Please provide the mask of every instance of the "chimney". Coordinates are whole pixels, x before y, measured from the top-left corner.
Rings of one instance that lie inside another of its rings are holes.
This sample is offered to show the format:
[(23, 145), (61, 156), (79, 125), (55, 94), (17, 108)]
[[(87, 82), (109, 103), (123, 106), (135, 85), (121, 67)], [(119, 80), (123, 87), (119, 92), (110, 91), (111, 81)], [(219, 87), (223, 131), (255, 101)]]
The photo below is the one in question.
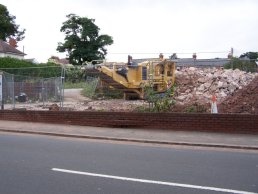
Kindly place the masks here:
[(194, 58), (192, 59), (196, 59), (197, 57), (196, 53), (193, 53), (192, 57)]
[(11, 38), (9, 38), (9, 45), (15, 48), (17, 47), (17, 43), (15, 39)]
[(159, 59), (162, 60), (164, 59), (164, 56), (161, 52), (159, 55)]

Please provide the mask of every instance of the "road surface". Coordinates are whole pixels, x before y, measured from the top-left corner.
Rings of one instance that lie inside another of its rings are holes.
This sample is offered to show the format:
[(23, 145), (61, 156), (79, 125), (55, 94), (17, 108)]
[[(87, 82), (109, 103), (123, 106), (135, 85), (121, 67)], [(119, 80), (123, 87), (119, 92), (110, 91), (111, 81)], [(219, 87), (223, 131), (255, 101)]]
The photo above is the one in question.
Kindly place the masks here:
[(189, 194), (198, 193), (258, 193), (258, 153), (254, 152), (242, 152), (219, 150), (205, 150), (185, 148), (150, 146), (127, 144), (122, 144), (89, 140), (30, 135), (20, 135), (4, 133), (0, 133), (0, 193), (9, 194), (69, 194), (73, 193), (80, 194), (100, 194), (105, 193), (112, 194), (165, 193), (184, 193)]

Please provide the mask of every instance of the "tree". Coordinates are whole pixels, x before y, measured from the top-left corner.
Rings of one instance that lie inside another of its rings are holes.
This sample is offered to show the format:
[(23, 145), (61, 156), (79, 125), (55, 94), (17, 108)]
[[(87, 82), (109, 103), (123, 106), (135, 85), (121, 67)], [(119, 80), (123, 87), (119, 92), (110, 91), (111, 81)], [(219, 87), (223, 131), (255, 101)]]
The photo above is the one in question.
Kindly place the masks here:
[(242, 54), (241, 53), (240, 58), (244, 58), (247, 57), (249, 59), (254, 60), (258, 59), (258, 52), (247, 52)]
[(68, 20), (64, 22), (62, 27), (61, 27), (60, 31), (65, 33), (65, 38), (64, 43), (58, 43), (57, 51), (62, 52), (68, 52), (69, 62), (75, 65), (82, 65), (86, 61), (100, 60), (105, 59), (105, 56), (107, 53), (105, 46), (110, 45), (113, 43), (112, 37), (108, 35), (99, 35), (100, 28), (94, 24), (95, 20), (94, 19), (90, 19), (86, 17), (80, 17), (74, 14), (67, 15)]
[(255, 72), (256, 70), (256, 63), (254, 61), (244, 60), (240, 58), (237, 58), (233, 57), (230, 62), (224, 65), (224, 68), (227, 69), (237, 69), (248, 72)]
[(23, 40), (25, 36), (24, 37), (25, 29), (18, 30), (20, 26), (15, 23), (16, 16), (10, 15), (9, 10), (8, 12), (7, 7), (1, 4), (0, 5), (0, 39), (6, 41), (7, 38), (13, 38), (17, 41), (19, 41)]

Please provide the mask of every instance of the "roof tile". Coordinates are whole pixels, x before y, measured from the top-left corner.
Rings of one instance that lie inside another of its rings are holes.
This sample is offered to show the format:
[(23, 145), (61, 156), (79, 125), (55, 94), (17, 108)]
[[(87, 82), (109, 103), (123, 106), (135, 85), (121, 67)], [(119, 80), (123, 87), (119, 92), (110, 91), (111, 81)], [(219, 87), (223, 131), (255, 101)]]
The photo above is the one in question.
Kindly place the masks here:
[(0, 40), (0, 53), (13, 54), (22, 56), (27, 55), (25, 54), (14, 47), (13, 47), (4, 41), (2, 40)]

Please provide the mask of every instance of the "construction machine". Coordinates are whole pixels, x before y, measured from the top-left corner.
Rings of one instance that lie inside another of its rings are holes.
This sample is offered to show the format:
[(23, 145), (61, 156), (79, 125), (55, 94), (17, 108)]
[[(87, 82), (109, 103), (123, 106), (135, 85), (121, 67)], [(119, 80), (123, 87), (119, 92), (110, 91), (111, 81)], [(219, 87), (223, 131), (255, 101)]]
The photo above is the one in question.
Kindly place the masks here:
[(95, 71), (99, 72), (100, 76), (99, 75), (100, 81), (106, 84), (111, 87), (121, 90), (124, 94), (124, 99), (133, 99), (137, 98), (144, 99), (144, 90), (145, 86), (149, 86), (153, 88), (153, 90), (159, 93), (165, 92), (168, 89), (174, 84), (175, 76), (175, 62), (168, 60), (164, 59), (162, 54), (158, 59), (146, 60), (142, 62), (138, 62), (133, 61), (131, 56), (129, 54), (128, 58), (128, 62), (123, 64), (119, 64), (115, 63), (111, 64), (103, 63), (96, 65), (94, 68)]

